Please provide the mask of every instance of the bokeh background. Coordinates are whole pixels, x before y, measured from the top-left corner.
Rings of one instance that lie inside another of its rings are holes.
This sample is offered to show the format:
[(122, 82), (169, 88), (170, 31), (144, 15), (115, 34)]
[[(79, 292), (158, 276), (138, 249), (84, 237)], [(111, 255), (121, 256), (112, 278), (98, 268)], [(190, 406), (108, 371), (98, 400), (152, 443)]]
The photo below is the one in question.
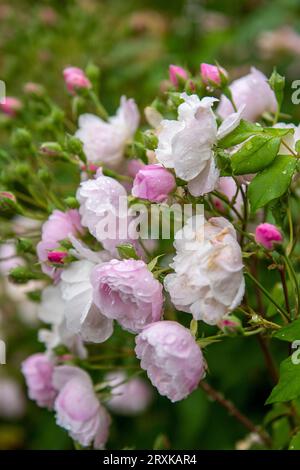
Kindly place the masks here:
[[(21, 96), (24, 84), (29, 81), (43, 84), (51, 97), (62, 106), (69, 106), (61, 71), (67, 65), (85, 67), (91, 61), (101, 68), (101, 97), (108, 110), (114, 110), (122, 94), (135, 98), (141, 109), (152, 101), (167, 76), (168, 65), (172, 63), (187, 67), (196, 74), (201, 62), (213, 63), (217, 60), (235, 78), (248, 72), (252, 64), (269, 75), (274, 65), (287, 80), (284, 110), (298, 123), (300, 119), (300, 108), (291, 103), (291, 82), (300, 78), (300, 0), (171, 0), (74, 0), (56, 1), (0, 0), (0, 78), (6, 82), (7, 95)], [(72, 449), (72, 443), (65, 432), (56, 425), (52, 413), (38, 408), (26, 398), (24, 384), (19, 369), (21, 360), (42, 348), (37, 339), (36, 304), (29, 300), (20, 288), (9, 287), (3, 275), (8, 266), (0, 262), (0, 338), (5, 338), (8, 346), (7, 364), (0, 366), (0, 449)], [(241, 445), (247, 432), (216, 404), (211, 403), (200, 389), (184, 401), (172, 405), (167, 399), (157, 396), (148, 412), (136, 418), (114, 418), (108, 448), (232, 449)], [(209, 347), (209, 364), (212, 383), (234, 402), (257, 423), (265, 411), (263, 404), (269, 393), (271, 384), (267, 381), (262, 354), (254, 337), (245, 342), (237, 339)], [(275, 434), (280, 446), (284, 430), (279, 427)], [(0, 141), (5, 146), (6, 133), (1, 132)], [(274, 353), (280, 361), (283, 351), (275, 350)], [(266, 277), (271, 285), (272, 279), (270, 274)], [(284, 427), (282, 419), (279, 426)]]

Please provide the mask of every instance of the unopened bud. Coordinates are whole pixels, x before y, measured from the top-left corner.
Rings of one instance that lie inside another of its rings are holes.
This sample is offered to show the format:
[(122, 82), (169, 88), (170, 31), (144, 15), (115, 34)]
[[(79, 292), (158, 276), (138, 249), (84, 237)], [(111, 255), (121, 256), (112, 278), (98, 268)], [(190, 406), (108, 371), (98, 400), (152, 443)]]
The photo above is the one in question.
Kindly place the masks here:
[(67, 252), (57, 251), (53, 251), (48, 253), (48, 260), (50, 263), (59, 264), (63, 264), (64, 260), (68, 255), (68, 253)]
[(22, 284), (26, 283), (31, 280), (39, 279), (39, 275), (34, 273), (29, 269), (23, 266), (19, 266), (12, 269), (9, 274), (9, 279), (13, 282), (17, 284)]
[(16, 129), (12, 135), (11, 141), (13, 146), (19, 148), (29, 148), (32, 142), (32, 138), (30, 132), (23, 128), (18, 128), (20, 129)]
[(62, 148), (59, 143), (53, 142), (46, 142), (41, 145), (39, 151), (45, 155), (52, 157), (58, 157), (63, 155), (64, 153)]
[(231, 336), (242, 334), (243, 330), (242, 324), (240, 319), (237, 317), (233, 315), (228, 315), (224, 317), (223, 317), (221, 321), (218, 324), (219, 327), (226, 335)]

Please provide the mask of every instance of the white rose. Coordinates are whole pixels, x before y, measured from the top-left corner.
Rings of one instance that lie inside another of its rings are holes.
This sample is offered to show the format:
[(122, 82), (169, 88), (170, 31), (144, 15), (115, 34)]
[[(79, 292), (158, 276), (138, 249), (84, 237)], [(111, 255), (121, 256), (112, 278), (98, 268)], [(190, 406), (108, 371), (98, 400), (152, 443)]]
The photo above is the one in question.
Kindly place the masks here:
[(172, 302), (178, 309), (192, 314), (194, 319), (203, 321), (212, 325), (217, 324), (223, 316), (236, 308), (240, 303), (244, 294), (244, 281), (241, 249), (236, 239), (236, 234), (232, 224), (222, 217), (212, 218), (207, 222), (201, 215), (189, 219), (186, 225), (176, 233), (174, 246), (177, 252), (171, 265), (175, 272), (166, 276), (165, 281), (165, 288), (170, 294)]
[(109, 118), (107, 122), (95, 115), (91, 114), (84, 114), (79, 117), (79, 129), (75, 134), (83, 143), (83, 148), (89, 162), (94, 163), (103, 163), (111, 167), (116, 167), (121, 163), (126, 143), (132, 139), (135, 133), (139, 123), (139, 113), (136, 105), (133, 99), (127, 99), (123, 96), (121, 99), (120, 105), (115, 116)]
[(223, 137), (230, 132), (239, 124), (241, 109), (238, 113), (234, 113), (226, 118), (218, 130), (216, 118), (212, 110), (212, 106), (216, 99), (209, 97), (204, 97), (201, 101), (197, 95), (188, 95), (182, 92), (181, 97), (185, 100), (178, 108), (178, 120), (163, 120), (160, 125), (156, 155), (158, 161), (167, 168), (174, 168), (176, 175), (180, 178), (188, 182), (188, 189), (192, 195), (197, 196), (210, 192), (215, 188), (219, 175), (219, 171), (215, 165), (213, 147), (217, 142), (217, 140)]

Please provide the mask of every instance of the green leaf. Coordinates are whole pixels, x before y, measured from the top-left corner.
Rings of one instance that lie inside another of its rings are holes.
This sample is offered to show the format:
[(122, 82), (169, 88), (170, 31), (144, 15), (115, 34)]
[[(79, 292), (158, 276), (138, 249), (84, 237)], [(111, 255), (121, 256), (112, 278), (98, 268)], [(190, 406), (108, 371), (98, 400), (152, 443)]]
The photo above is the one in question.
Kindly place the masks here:
[(122, 244), (117, 247), (118, 251), (119, 254), (122, 259), (139, 259), (139, 258), (133, 245), (129, 244)]
[(250, 202), (251, 210), (253, 213), (258, 209), (264, 206), (273, 200), (283, 195), (288, 189), (297, 164), (297, 159), (294, 157), (286, 155), (278, 155), (270, 166), (265, 169), (253, 179), (248, 188), (248, 195)]
[(159, 255), (154, 258), (149, 262), (147, 266), (150, 271), (152, 272), (156, 265), (160, 257), (161, 258), (165, 254), (160, 254), (162, 255)]
[(300, 450), (300, 431), (298, 431), (293, 437), (290, 442), (289, 449), (290, 450)]
[(298, 319), (293, 321), (293, 322), (282, 328), (273, 335), (276, 338), (285, 341), (292, 342), (296, 340), (300, 340), (300, 319)]
[(218, 146), (223, 149), (235, 146), (235, 145), (239, 144), (255, 134), (263, 132), (263, 127), (258, 124), (255, 124), (241, 119), (240, 123), (233, 131), (218, 142)]
[(266, 404), (270, 404), (280, 402), (285, 402), (290, 401), (300, 396), (300, 364), (294, 364), (292, 361), (292, 356), (290, 356), (281, 363), (280, 370), (280, 378), (278, 383), (273, 389), (271, 393), (266, 402)]
[(270, 165), (278, 153), (281, 141), (280, 137), (271, 137), (267, 135), (257, 135), (245, 143), (236, 153), (232, 155), (231, 164), (234, 174), (239, 175), (252, 173), (256, 173)]
[(263, 422), (265, 427), (269, 425), (276, 420), (285, 416), (289, 415), (289, 410), (287, 404), (277, 403), (272, 408), (265, 416)]

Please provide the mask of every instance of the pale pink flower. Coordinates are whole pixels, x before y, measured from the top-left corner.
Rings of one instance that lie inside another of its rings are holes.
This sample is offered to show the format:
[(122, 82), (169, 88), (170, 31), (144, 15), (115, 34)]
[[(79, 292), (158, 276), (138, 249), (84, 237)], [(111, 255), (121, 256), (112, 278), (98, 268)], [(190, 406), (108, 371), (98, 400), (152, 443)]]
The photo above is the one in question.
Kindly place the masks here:
[(134, 99), (127, 99), (123, 96), (120, 102), (120, 106), (117, 111), (116, 115), (111, 117), (106, 122), (96, 115), (90, 114), (84, 114), (79, 117), (79, 128), (75, 135), (83, 142), (83, 148), (89, 162), (103, 164), (114, 168), (120, 165), (123, 159), (126, 144), (132, 141), (134, 135), (137, 129), (139, 122), (139, 112)]
[[(277, 101), (274, 93), (267, 81), (267, 77), (261, 72), (252, 66), (250, 73), (232, 82), (229, 87), (231, 91), (233, 100), (238, 110), (244, 105), (245, 106), (240, 117), (251, 121), (255, 121), (261, 117), (264, 112), (270, 112), (275, 113), (277, 109)], [(225, 95), (222, 95), (220, 103), (217, 109), (217, 112), (223, 120), (234, 111), (231, 103)]]
[(54, 406), (56, 416), (57, 424), (67, 430), (72, 438), (83, 446), (88, 446), (93, 444), (94, 448), (99, 449), (103, 448), (107, 440), (110, 422), (110, 418), (107, 412), (98, 399), (94, 391), (92, 382), (88, 374), (78, 367), (68, 366), (63, 365), (55, 368), (53, 376), (53, 384), (58, 393)]
[(87, 77), (82, 69), (75, 67), (68, 67), (64, 69), (63, 74), (67, 89), (72, 95), (75, 95), (77, 90), (82, 89), (88, 89), (92, 86), (90, 81)]
[(52, 378), (54, 369), (54, 365), (50, 358), (45, 354), (41, 353), (37, 353), (28, 357), (22, 364), (22, 372), (25, 378), (27, 384), (29, 397), (36, 402), (41, 407), (53, 408), (54, 400), (56, 396), (56, 392), (52, 384)]
[(14, 97), (7, 96), (2, 100), (0, 102), (0, 108), (3, 113), (11, 117), (15, 117), (22, 107), (23, 106), (20, 100)]
[(113, 178), (104, 176), (99, 169), (95, 179), (83, 181), (77, 191), (77, 199), (80, 204), (79, 210), (81, 217), (81, 222), (97, 240), (101, 242), (105, 250), (107, 250), (117, 258), (118, 254), (117, 246), (122, 244), (129, 243), (135, 246), (139, 253), (137, 240), (131, 240), (128, 236), (128, 227), (130, 219), (128, 216), (127, 199), (127, 193), (124, 187), (117, 181)]
[(189, 330), (178, 323), (173, 321), (160, 321), (149, 325), (136, 337), (136, 347), (135, 349), (137, 356), (141, 361), (141, 367), (147, 371), (147, 374), (152, 383), (158, 390), (160, 394), (166, 396), (173, 402), (175, 402), (183, 399), (196, 389), (205, 372), (205, 364), (200, 347), (196, 343), (194, 338)]
[(186, 70), (179, 66), (171, 64), (169, 67), (169, 78), (172, 84), (176, 87), (178, 86), (179, 80), (180, 79), (187, 80), (188, 76), (188, 74)]
[(256, 242), (260, 244), (266, 248), (266, 249), (271, 250), (274, 248), (274, 244), (283, 242), (283, 238), (281, 233), (277, 227), (272, 224), (268, 223), (262, 223), (257, 226), (255, 232), (255, 238)]
[(65, 212), (58, 210), (54, 210), (47, 221), (42, 225), (42, 238), (37, 247), (37, 253), (42, 265), (43, 272), (56, 280), (59, 280), (60, 271), (53, 267), (47, 264), (49, 252), (56, 251), (59, 246), (59, 242), (67, 238), (71, 235), (75, 236), (83, 232), (83, 228), (80, 222), (80, 216), (78, 210), (72, 209)]
[(139, 198), (146, 199), (152, 202), (157, 202), (159, 203), (165, 201), (170, 193), (174, 190), (176, 186), (176, 182), (174, 177), (172, 173), (160, 165), (147, 165), (140, 169), (134, 179), (132, 191), (132, 195)]
[(162, 285), (153, 276), (143, 261), (131, 259), (121, 261), (114, 259), (109, 262), (96, 266), (92, 272), (91, 279), (94, 291), (94, 303), (106, 317), (117, 320), (124, 329), (135, 333), (140, 331), (148, 324), (160, 319), (162, 314), (162, 306), (163, 302), (162, 289)]
[(152, 392), (148, 384), (142, 379), (138, 377), (128, 378), (123, 371), (115, 371), (117, 372), (112, 372), (106, 375), (104, 379), (107, 385), (112, 388), (111, 393), (111, 397), (107, 403), (109, 409), (118, 414), (125, 415), (135, 415), (143, 412), (148, 407), (152, 400), (153, 396)]

